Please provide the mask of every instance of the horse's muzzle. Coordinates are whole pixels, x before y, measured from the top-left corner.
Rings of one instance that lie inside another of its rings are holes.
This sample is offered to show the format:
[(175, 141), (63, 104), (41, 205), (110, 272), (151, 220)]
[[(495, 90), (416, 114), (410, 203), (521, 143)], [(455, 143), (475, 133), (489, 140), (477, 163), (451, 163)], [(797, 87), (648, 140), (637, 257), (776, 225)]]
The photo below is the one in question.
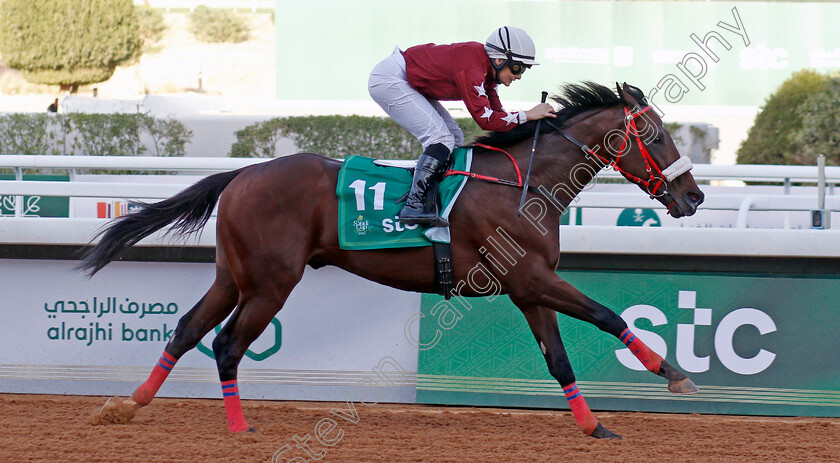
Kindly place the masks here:
[(694, 214), (699, 206), (704, 200), (704, 194), (699, 190), (689, 190), (682, 195), (679, 199), (675, 198), (675, 202), (673, 206), (668, 209), (670, 215), (675, 218), (690, 216)]

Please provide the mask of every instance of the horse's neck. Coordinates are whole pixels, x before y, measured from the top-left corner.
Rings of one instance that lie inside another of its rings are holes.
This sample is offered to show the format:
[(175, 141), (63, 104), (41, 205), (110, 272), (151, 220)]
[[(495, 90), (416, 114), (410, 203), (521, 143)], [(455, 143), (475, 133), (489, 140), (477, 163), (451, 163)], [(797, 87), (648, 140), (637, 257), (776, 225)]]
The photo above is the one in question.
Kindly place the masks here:
[[(552, 194), (565, 209), (571, 202), (602, 168), (602, 162), (596, 157), (586, 152), (556, 132), (550, 134), (542, 135), (538, 142), (537, 152), (532, 169), (532, 185), (536, 187), (540, 186)], [(605, 126), (616, 117), (611, 110), (602, 109), (592, 114), (582, 114), (578, 116), (581, 120), (576, 123), (573, 119), (565, 124), (564, 130), (585, 145), (594, 149), (603, 156), (607, 157), (603, 138), (609, 131)]]

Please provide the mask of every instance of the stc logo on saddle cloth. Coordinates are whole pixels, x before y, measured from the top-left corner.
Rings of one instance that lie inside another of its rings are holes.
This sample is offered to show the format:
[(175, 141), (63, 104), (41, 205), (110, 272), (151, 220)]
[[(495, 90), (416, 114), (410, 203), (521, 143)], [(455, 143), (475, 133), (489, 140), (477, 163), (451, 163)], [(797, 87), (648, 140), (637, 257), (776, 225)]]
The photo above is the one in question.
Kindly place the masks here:
[(353, 222), (353, 226), (355, 233), (361, 236), (367, 235), (369, 233), (379, 230), (383, 233), (399, 233), (408, 230), (414, 230), (418, 228), (418, 225), (403, 225), (399, 220), (399, 216), (394, 216), (394, 219), (388, 218), (382, 219), (381, 226), (377, 229), (372, 226), (369, 219), (360, 214)]
[[(722, 365), (729, 370), (739, 375), (752, 375), (763, 372), (772, 364), (776, 357), (775, 353), (761, 348), (751, 357), (743, 357), (735, 350), (735, 340), (736, 332), (740, 327), (753, 326), (761, 336), (776, 331), (776, 324), (770, 316), (761, 310), (744, 307), (730, 312), (722, 318), (714, 329), (714, 352)], [(679, 291), (678, 309), (693, 310), (693, 323), (677, 325), (676, 338), (676, 361), (682, 369), (690, 373), (702, 373), (710, 370), (710, 355), (698, 356), (695, 352), (695, 347), (705, 350), (712, 346), (696, 346), (695, 340), (698, 327), (712, 326), (713, 309), (707, 308), (696, 308), (696, 291)], [(668, 320), (664, 312), (653, 306), (645, 304), (638, 304), (625, 309), (621, 315), (632, 331), (652, 349), (664, 358), (668, 353), (668, 345), (662, 337), (655, 333), (634, 326), (638, 319), (647, 319), (654, 327), (667, 324)], [(629, 369), (641, 371), (645, 368), (627, 348), (614, 351), (620, 363)]]

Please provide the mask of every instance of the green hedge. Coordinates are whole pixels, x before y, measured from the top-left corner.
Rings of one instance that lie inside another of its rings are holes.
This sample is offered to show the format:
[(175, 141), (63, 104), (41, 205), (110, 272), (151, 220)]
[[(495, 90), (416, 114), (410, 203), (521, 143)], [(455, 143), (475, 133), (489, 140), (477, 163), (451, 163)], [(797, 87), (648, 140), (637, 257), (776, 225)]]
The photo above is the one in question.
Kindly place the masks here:
[(198, 41), (216, 43), (235, 43), (247, 41), (250, 37), (250, 28), (244, 18), (229, 10), (210, 8), (202, 5), (195, 8), (190, 15), (190, 30)]
[[(357, 116), (305, 116), (276, 118), (252, 124), (235, 133), (237, 140), (233, 145), (230, 152), (230, 157), (276, 157), (276, 144), (282, 138), (288, 138), (293, 141), (300, 152), (312, 152), (335, 158), (344, 158), (353, 154), (384, 159), (417, 159), (422, 151), (422, 146), (414, 137), (389, 118)], [(471, 118), (456, 119), (465, 134), (466, 143), (484, 133)]]
[(159, 119), (147, 114), (91, 114), (77, 113), (55, 114), (39, 114), (23, 113), (0, 115), (0, 154), (108, 155), (117, 156), (134, 156), (147, 154), (161, 156), (185, 156), (185, 146), (191, 139), (193, 133), (179, 121), (172, 119)]

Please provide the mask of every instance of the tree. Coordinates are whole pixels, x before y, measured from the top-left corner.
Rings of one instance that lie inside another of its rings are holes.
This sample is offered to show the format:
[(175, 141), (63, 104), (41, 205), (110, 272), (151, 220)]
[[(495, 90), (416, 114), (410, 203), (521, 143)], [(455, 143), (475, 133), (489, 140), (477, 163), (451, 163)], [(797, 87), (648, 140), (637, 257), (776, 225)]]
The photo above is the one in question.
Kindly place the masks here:
[(821, 91), (810, 96), (797, 109), (798, 116), (802, 119), (802, 126), (793, 138), (799, 155), (796, 163), (809, 164), (814, 164), (819, 154), (825, 154), (827, 164), (840, 165), (840, 77), (833, 77), (826, 82)]
[(145, 54), (158, 53), (162, 47), (155, 45), (162, 39), (169, 28), (161, 11), (144, 5), (138, 5), (136, 8), (139, 32), (142, 43), (142, 52)]
[(742, 143), (737, 153), (737, 162), (743, 164), (814, 164), (810, 160), (805, 162), (799, 153), (800, 147), (794, 140), (795, 135), (802, 127), (802, 116), (796, 111), (810, 96), (820, 92), (828, 78), (827, 76), (810, 70), (803, 70), (795, 73), (778, 88), (766, 101), (764, 106), (756, 117), (755, 123), (749, 131), (747, 139)]
[(131, 0), (3, 0), (0, 4), (0, 52), (9, 67), (20, 70), (26, 80), (35, 83), (61, 86), (62, 90), (76, 91), (79, 85), (101, 82), (109, 79), (120, 64), (136, 59), (141, 52), (141, 42), (134, 6)]

